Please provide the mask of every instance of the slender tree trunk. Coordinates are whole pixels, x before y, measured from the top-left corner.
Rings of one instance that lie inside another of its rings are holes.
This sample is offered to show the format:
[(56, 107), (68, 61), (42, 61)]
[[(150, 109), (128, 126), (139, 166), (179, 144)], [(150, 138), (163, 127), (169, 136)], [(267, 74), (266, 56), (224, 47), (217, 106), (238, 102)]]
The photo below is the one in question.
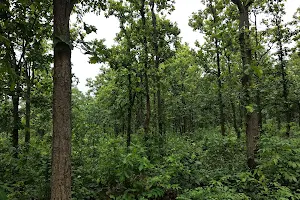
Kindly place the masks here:
[(71, 56), (70, 37), (69, 22), (70, 16), (73, 6), (69, 0), (54, 0), (53, 4), (54, 22), (54, 71), (53, 80), (54, 84), (53, 93), (53, 128), (52, 151), (52, 165), (51, 188), (51, 200), (71, 200)]
[(131, 125), (132, 117), (132, 112), (133, 102), (134, 104), (133, 100), (132, 89), (132, 84), (131, 75), (129, 71), (128, 72), (128, 97), (129, 103), (127, 113), (128, 111), (127, 116), (127, 148), (131, 147), (130, 146), (131, 140), (132, 127)]
[(148, 47), (146, 33), (146, 27), (145, 8), (145, 0), (141, 0), (141, 6), (140, 13), (142, 18), (143, 36), (144, 57), (144, 76), (145, 82), (146, 102), (146, 117), (144, 122), (144, 126), (145, 136), (146, 140), (147, 140), (149, 132), (150, 119), (151, 115), (150, 95), (149, 83), (148, 72)]
[[(125, 66), (123, 67), (127, 68), (128, 74), (127, 76), (128, 80), (128, 99), (127, 118), (127, 150), (129, 150), (130, 145), (131, 141), (132, 125), (132, 109), (134, 105), (134, 101), (135, 95), (133, 94), (132, 85), (131, 70), (130, 68), (131, 62), (126, 62)], [(120, 19), (121, 23), (120, 26), (121, 30), (125, 33), (125, 37), (127, 42), (127, 47), (126, 49), (127, 55), (131, 57), (130, 55), (131, 53), (130, 51), (133, 45), (132, 44), (130, 40), (130, 37), (124, 26), (124, 22), (123, 19)]]
[(10, 82), (10, 84), (15, 84), (14, 89), (12, 92), (12, 99), (13, 107), (12, 111), (13, 117), (13, 128), (11, 137), (12, 143), (13, 148), (14, 146), (15, 151), (13, 155), (14, 157), (18, 157), (19, 137), (20, 119), (19, 114), (20, 92), (21, 88), (20, 87), (21, 67), (21, 60), (25, 53), (25, 49), (24, 40), (23, 42), (23, 51), (21, 57), (21, 58), (17, 64), (17, 62), (13, 44), (11, 44), (10, 49), (10, 53), (11, 53), (10, 57), (11, 59), (12, 69), (15, 73), (15, 77), (13, 81)]
[[(239, 29), (240, 32), (239, 41), (241, 48), (241, 52), (243, 68), (243, 73), (242, 82), (244, 98), (243, 99), (245, 106), (249, 106), (254, 103), (253, 99), (251, 98), (250, 93), (252, 81), (251, 74), (247, 73), (247, 72), (252, 64), (252, 52), (250, 40), (249, 27), (250, 27), (249, 22), (249, 7), (254, 1), (249, 1), (245, 4), (240, 0), (230, 0), (235, 4), (236, 4), (239, 10), (240, 20), (240, 25)], [(258, 116), (256, 110), (250, 111), (245, 108), (246, 112), (246, 135), (247, 157), (247, 164), (250, 169), (254, 169), (256, 166), (255, 154), (257, 150), (257, 144), (259, 137)]]
[(161, 136), (163, 135), (163, 117), (162, 119), (163, 113), (162, 107), (161, 88), (160, 77), (159, 66), (160, 62), (159, 53), (158, 40), (157, 21), (155, 11), (155, 5), (154, 0), (151, 0), (150, 3), (152, 17), (153, 35), (153, 41), (155, 60), (155, 69), (157, 70), (156, 79), (157, 95), (156, 93), (157, 99), (157, 109), (158, 131)]
[(217, 59), (217, 70), (218, 88), (218, 93), (219, 109), (220, 113), (219, 114), (220, 119), (221, 131), (222, 136), (224, 136), (226, 135), (225, 130), (225, 123), (224, 106), (222, 92), (222, 87), (221, 72), (220, 55), (218, 40), (219, 39), (215, 39), (215, 44)]
[(30, 75), (31, 71), (29, 66), (27, 64), (25, 70), (26, 70), (25, 74), (26, 78), (26, 86), (27, 84), (26, 93), (26, 111), (25, 118), (26, 116), (25, 122), (26, 120), (25, 131), (25, 143), (28, 148), (30, 141), (30, 128), (31, 110), (31, 80)]
[(283, 46), (282, 41), (283, 38), (281, 29), (280, 28), (280, 22), (276, 17), (276, 24), (278, 33), (277, 34), (277, 41), (279, 46), (278, 59), (279, 57), (280, 67), (280, 72), (281, 74), (283, 91), (282, 92), (284, 100), (283, 104), (284, 106), (284, 110), (286, 117), (286, 136), (289, 137), (290, 135), (290, 128), (291, 116), (291, 112), (289, 107), (288, 96), (289, 92), (287, 76), (286, 69), (286, 64), (284, 58)]
[[(219, 117), (221, 128), (221, 135), (224, 136), (226, 135), (225, 124), (224, 107), (222, 93), (222, 88), (221, 71), (220, 54), (219, 45), (219, 41), (217, 37), (214, 38), (216, 54), (217, 73), (218, 92), (219, 113)], [(213, 1), (211, 0), (209, 2), (209, 7), (213, 16), (214, 25), (215, 24), (217, 24), (217, 16), (216, 9), (213, 4)], [(215, 34), (216, 36), (216, 33)]]
[(19, 96), (17, 91), (14, 91), (14, 93), (12, 97), (13, 105), (13, 123), (12, 140), (12, 144), (15, 149), (15, 154), (17, 157), (18, 152), (19, 140), (19, 127), (20, 123), (19, 112)]

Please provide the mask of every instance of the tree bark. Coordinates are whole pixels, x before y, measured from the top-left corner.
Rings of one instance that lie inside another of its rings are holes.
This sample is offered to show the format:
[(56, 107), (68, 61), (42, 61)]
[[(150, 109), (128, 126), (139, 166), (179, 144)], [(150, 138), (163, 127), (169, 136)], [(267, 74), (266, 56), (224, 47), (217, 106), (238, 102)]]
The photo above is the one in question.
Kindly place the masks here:
[(249, 73), (252, 63), (252, 53), (249, 30), (249, 26), (250, 28), (249, 21), (249, 7), (254, 1), (248, 1), (244, 5), (241, 0), (230, 0), (235, 4), (236, 4), (239, 10), (240, 20), (239, 18), (240, 23), (239, 27), (240, 31), (239, 40), (241, 51), (243, 70), (242, 82), (243, 90), (243, 100), (245, 108), (246, 114), (245, 120), (246, 124), (246, 130), (247, 162), (249, 169), (254, 169), (256, 165), (255, 155), (257, 150), (257, 144), (259, 136), (258, 117), (257, 112), (255, 109), (252, 111), (246, 109), (246, 106), (250, 106), (255, 104), (250, 94), (252, 79), (253, 72)]
[(51, 188), (51, 200), (71, 200), (71, 52), (70, 39), (69, 20), (73, 5), (69, 0), (54, 0), (53, 6), (54, 20), (54, 71), (53, 80), (54, 84), (53, 93), (53, 128), (52, 151), (52, 165)]

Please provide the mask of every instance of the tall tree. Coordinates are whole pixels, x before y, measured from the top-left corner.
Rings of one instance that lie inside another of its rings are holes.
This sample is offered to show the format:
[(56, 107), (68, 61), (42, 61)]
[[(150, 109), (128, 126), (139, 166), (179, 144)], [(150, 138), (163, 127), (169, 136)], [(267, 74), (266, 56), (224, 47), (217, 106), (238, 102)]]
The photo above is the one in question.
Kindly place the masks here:
[(259, 132), (258, 115), (256, 109), (254, 108), (255, 102), (251, 95), (252, 91), (251, 90), (251, 86), (253, 83), (252, 77), (254, 73), (252, 69), (253, 62), (252, 57), (252, 51), (250, 37), (249, 9), (254, 0), (245, 0), (247, 1), (239, 0), (231, 0), (237, 7), (239, 11), (239, 39), (243, 70), (242, 82), (243, 90), (243, 102), (245, 107), (246, 113), (245, 119), (246, 127), (246, 135), (247, 157), (247, 164), (250, 169), (254, 169), (256, 165), (255, 155), (257, 150), (257, 144), (259, 136)]
[(287, 48), (286, 50), (285, 45), (290, 38), (289, 30), (283, 22), (283, 17), (285, 13), (284, 6), (285, 1), (277, 0), (272, 0), (268, 2), (268, 8), (267, 12), (272, 15), (271, 22), (272, 23), (266, 22), (273, 37), (272, 42), (276, 44), (277, 48), (277, 52), (276, 53), (278, 58), (277, 61), (278, 71), (280, 75), (282, 88), (282, 105), (285, 116), (286, 128), (286, 136), (289, 137), (290, 135), (290, 130), (291, 114), (289, 98), (289, 86), (287, 74), (287, 62), (286, 58), (287, 54)]
[(53, 129), (52, 152), (52, 166), (51, 189), (51, 200), (64, 200), (71, 199), (71, 76), (71, 51), (70, 32), (69, 25), (70, 15), (74, 5), (74, 2), (69, 0), (54, 0), (53, 3), (54, 25), (54, 71), (53, 80), (54, 84), (53, 93)]
[[(223, 86), (222, 81), (221, 57), (220, 43), (221, 43), (220, 35), (220, 31), (222, 23), (222, 17), (224, 16), (222, 12), (224, 8), (222, 1), (216, 0), (207, 0), (202, 2), (206, 4), (206, 8), (197, 12), (199, 13), (194, 14), (192, 19), (190, 20), (190, 24), (195, 30), (199, 30), (203, 33), (210, 36), (205, 38), (209, 46), (213, 46), (214, 58), (215, 64), (218, 70), (213, 74), (216, 74), (217, 78), (218, 95), (219, 117), (220, 124), (221, 128), (221, 133), (224, 137), (225, 133), (225, 122), (224, 103), (222, 91)], [(208, 19), (210, 20), (203, 20)]]

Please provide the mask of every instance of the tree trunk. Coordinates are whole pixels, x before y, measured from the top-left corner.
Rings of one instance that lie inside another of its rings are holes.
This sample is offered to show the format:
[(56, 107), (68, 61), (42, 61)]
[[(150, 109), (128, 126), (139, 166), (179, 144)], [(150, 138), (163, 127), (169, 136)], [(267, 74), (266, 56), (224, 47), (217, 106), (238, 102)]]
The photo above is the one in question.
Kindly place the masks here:
[(132, 92), (132, 84), (131, 75), (129, 71), (128, 72), (128, 99), (129, 103), (128, 101), (129, 106), (128, 104), (127, 117), (127, 148), (129, 148), (130, 147), (131, 139), (132, 125), (131, 127), (132, 115), (132, 109), (134, 102)]
[(53, 80), (54, 84), (53, 93), (53, 128), (52, 151), (52, 166), (51, 189), (51, 200), (71, 200), (71, 52), (70, 39), (69, 20), (73, 5), (69, 0), (54, 0), (53, 6), (54, 20), (54, 71)]
[(150, 3), (152, 17), (153, 35), (153, 42), (155, 59), (155, 69), (157, 70), (156, 79), (157, 95), (156, 93), (157, 99), (157, 109), (158, 131), (161, 136), (163, 135), (163, 121), (162, 117), (163, 113), (162, 107), (161, 88), (160, 77), (159, 66), (160, 62), (159, 53), (158, 40), (157, 21), (155, 13), (155, 5), (154, 0), (151, 0)]
[(14, 155), (17, 156), (18, 152), (19, 140), (19, 127), (20, 123), (19, 112), (19, 96), (17, 91), (16, 91), (18, 87), (17, 87), (14, 92), (13, 97), (12, 95), (13, 107), (13, 123), (12, 140), (12, 144), (15, 149), (15, 151)]
[(144, 57), (144, 61), (143, 59), (144, 65), (144, 69), (145, 89), (146, 95), (145, 93), (146, 99), (146, 115), (144, 123), (145, 139), (147, 140), (149, 132), (150, 119), (151, 115), (150, 95), (149, 85), (148, 74), (148, 47), (146, 33), (146, 27), (145, 8), (145, 0), (141, 0), (141, 6), (140, 13), (142, 18), (143, 36)]
[(12, 147), (13, 145), (15, 151), (13, 155), (14, 157), (18, 156), (19, 138), (20, 119), (19, 115), (20, 91), (21, 90), (20, 86), (21, 66), (21, 60), (23, 56), (24, 58), (25, 53), (25, 49), (24, 40), (23, 43), (23, 51), (20, 59), (18, 63), (17, 62), (13, 44), (11, 44), (10, 49), (11, 55), (12, 70), (14, 71), (16, 78), (10, 82), (11, 85), (14, 84), (14, 89), (12, 92), (12, 99), (13, 107), (12, 111), (13, 117), (13, 128), (11, 137), (12, 141)]
[(286, 69), (286, 64), (284, 60), (284, 56), (282, 40), (283, 39), (282, 32), (280, 28), (280, 21), (282, 20), (278, 20), (276, 17), (276, 24), (278, 33), (276, 34), (278, 35), (277, 40), (279, 46), (278, 59), (279, 57), (280, 67), (280, 72), (282, 80), (282, 85), (283, 89), (282, 93), (284, 100), (283, 104), (284, 106), (284, 110), (286, 117), (286, 136), (289, 137), (290, 135), (290, 128), (291, 116), (291, 112), (289, 107), (288, 96), (289, 92), (287, 76)]
[[(216, 55), (217, 73), (218, 94), (219, 112), (219, 117), (221, 129), (221, 135), (224, 136), (226, 135), (225, 131), (225, 124), (224, 107), (222, 93), (222, 88), (221, 71), (220, 54), (219, 45), (219, 41), (217, 37), (215, 36), (214, 40), (215, 44)], [(214, 24), (217, 24), (217, 16), (216, 9), (213, 5), (213, 4), (212, 0), (209, 1), (209, 5), (213, 18)], [(216, 36), (216, 33), (215, 34)]]
[(250, 106), (255, 104), (253, 99), (251, 97), (250, 93), (252, 81), (251, 75), (253, 75), (253, 72), (248, 73), (250, 70), (252, 63), (252, 52), (250, 39), (249, 26), (250, 28), (249, 21), (249, 7), (254, 1), (249, 1), (245, 4), (240, 0), (230, 0), (235, 4), (236, 4), (239, 10), (240, 20), (239, 30), (240, 32), (239, 41), (241, 49), (242, 62), (243, 68), (242, 84), (243, 88), (243, 93), (244, 97), (243, 100), (245, 107), (246, 115), (245, 121), (246, 123), (246, 131), (247, 161), (249, 169), (254, 169), (256, 165), (255, 156), (257, 149), (257, 144), (259, 136), (259, 132), (257, 111), (255, 109), (249, 110), (246, 106)]
[(26, 120), (25, 127), (25, 144), (27, 147), (28, 148), (30, 141), (30, 128), (31, 110), (31, 88), (30, 67), (26, 65), (25, 73), (26, 79), (26, 86), (27, 84), (26, 93), (26, 97), (25, 95), (26, 101), (26, 106), (25, 122)]
[(221, 131), (222, 136), (224, 136), (226, 135), (225, 130), (225, 123), (224, 108), (222, 92), (222, 87), (221, 72), (220, 55), (218, 41), (218, 39), (215, 39), (215, 44), (217, 59), (217, 70), (218, 88), (218, 93), (219, 109), (220, 113), (219, 114), (220, 119)]

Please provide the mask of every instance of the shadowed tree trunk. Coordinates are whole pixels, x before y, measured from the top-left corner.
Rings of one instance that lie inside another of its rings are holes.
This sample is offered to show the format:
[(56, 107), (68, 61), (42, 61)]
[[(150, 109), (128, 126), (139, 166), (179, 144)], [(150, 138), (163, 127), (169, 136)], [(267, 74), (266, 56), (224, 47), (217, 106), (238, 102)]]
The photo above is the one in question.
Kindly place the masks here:
[(151, 0), (150, 3), (152, 19), (153, 33), (153, 42), (155, 59), (154, 60), (155, 64), (155, 68), (157, 72), (156, 77), (156, 83), (157, 91), (156, 95), (157, 99), (157, 117), (158, 131), (161, 136), (163, 135), (163, 112), (162, 107), (161, 88), (160, 77), (159, 70), (159, 66), (160, 62), (159, 53), (158, 40), (157, 21), (155, 13), (155, 5), (154, 0)]
[(20, 118), (19, 113), (20, 93), (21, 88), (20, 87), (20, 83), (22, 59), (24, 58), (26, 45), (24, 41), (23, 39), (23, 45), (22, 54), (18, 62), (17, 64), (17, 62), (13, 44), (10, 45), (11, 60), (12, 68), (15, 74), (14, 80), (9, 83), (14, 86), (12, 93), (12, 98), (13, 108), (12, 112), (13, 116), (13, 121), (12, 140), (12, 144), (15, 149), (14, 156), (14, 158), (18, 156), (19, 138)]
[(146, 115), (144, 123), (145, 139), (146, 140), (147, 140), (149, 132), (150, 119), (151, 115), (150, 95), (149, 83), (148, 76), (148, 49), (146, 33), (146, 26), (145, 7), (145, 0), (141, 0), (141, 5), (140, 12), (142, 19), (143, 38), (144, 57), (144, 61), (143, 59), (144, 65), (144, 78), (146, 102)]
[(289, 101), (288, 97), (289, 93), (288, 82), (286, 68), (286, 62), (284, 59), (284, 53), (283, 46), (282, 42), (283, 36), (281, 28), (281, 19), (276, 18), (275, 21), (276, 21), (277, 35), (277, 42), (279, 46), (278, 57), (280, 64), (280, 70), (282, 85), (282, 93), (284, 102), (283, 103), (285, 116), (286, 118), (286, 136), (289, 137), (290, 135), (290, 128), (291, 116), (291, 112), (289, 106)]
[(25, 143), (27, 147), (30, 143), (30, 129), (31, 111), (31, 89), (32, 81), (34, 78), (34, 71), (33, 67), (31, 70), (30, 66), (26, 65), (25, 73), (26, 79), (26, 83), (27, 87), (26, 90), (26, 94), (25, 99), (26, 97), (26, 103), (25, 108), (26, 106), (25, 122), (26, 120), (25, 127)]
[(68, 0), (53, 0), (54, 26), (54, 71), (53, 80), (54, 84), (53, 93), (53, 128), (52, 151), (52, 165), (51, 188), (51, 200), (71, 200), (71, 54), (70, 35), (69, 24), (70, 14), (74, 4)]
[(239, 20), (240, 24), (239, 27), (239, 41), (241, 49), (242, 62), (243, 68), (242, 84), (243, 88), (243, 101), (245, 108), (246, 114), (245, 118), (246, 128), (246, 135), (247, 157), (247, 164), (250, 169), (254, 169), (256, 166), (255, 154), (257, 150), (257, 144), (259, 136), (259, 131), (258, 116), (257, 112), (254, 108), (250, 109), (246, 107), (255, 104), (250, 92), (251, 90), (252, 78), (253, 72), (247, 73), (249, 71), (252, 64), (252, 52), (250, 39), (249, 26), (250, 28), (249, 21), (249, 8), (253, 1), (253, 0), (248, 1), (244, 3), (240, 0), (230, 0), (238, 7), (239, 13)]

